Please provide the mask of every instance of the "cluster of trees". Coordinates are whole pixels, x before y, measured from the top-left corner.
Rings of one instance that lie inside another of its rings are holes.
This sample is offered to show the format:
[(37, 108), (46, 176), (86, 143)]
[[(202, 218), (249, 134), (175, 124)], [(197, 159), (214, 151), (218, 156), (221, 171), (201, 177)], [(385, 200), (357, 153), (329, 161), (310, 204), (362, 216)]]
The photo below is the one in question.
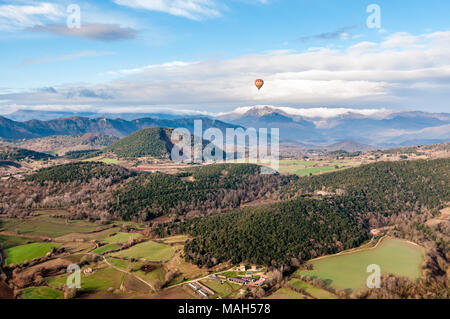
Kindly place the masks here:
[(324, 190), (339, 193), (339, 190), (345, 190), (344, 194), (349, 200), (357, 202), (361, 205), (361, 212), (375, 212), (387, 215), (405, 211), (418, 211), (424, 207), (433, 208), (438, 207), (444, 203), (450, 201), (450, 189), (447, 184), (450, 179), (450, 159), (439, 159), (435, 160), (426, 160), (391, 162), (382, 162), (317, 176), (304, 177), (281, 190), (281, 198), (290, 198), (300, 194), (311, 194), (318, 190)]
[(194, 237), (185, 244), (185, 257), (200, 266), (211, 266), (221, 262), (228, 261), (235, 263), (246, 261), (251, 263), (277, 267), (284, 265), (292, 265), (297, 266), (306, 260), (326, 254), (330, 254), (359, 245), (369, 237), (368, 229), (364, 226), (354, 213), (337, 200), (297, 199), (263, 206), (248, 208), (207, 218), (190, 220), (180, 224), (173, 231), (185, 232)]
[(98, 156), (102, 154), (102, 151), (100, 150), (78, 150), (76, 151), (70, 151), (65, 154), (65, 157), (69, 159), (85, 159), (92, 158)]
[(38, 172), (27, 177), (26, 180), (38, 183), (42, 185), (48, 182), (58, 182), (63, 183), (88, 181), (94, 178), (98, 179), (101, 178), (111, 178), (115, 181), (118, 182), (137, 174), (120, 166), (107, 164), (99, 162), (77, 162), (68, 164), (58, 165), (41, 169)]
[(267, 175), (259, 174), (260, 166), (248, 164), (214, 164), (191, 169), (187, 172), (176, 175), (171, 175), (159, 173), (149, 174), (144, 174), (132, 179), (114, 193), (114, 200), (111, 204), (110, 211), (120, 213), (124, 220), (136, 219), (145, 221), (162, 215), (173, 214), (180, 216), (185, 215), (192, 217), (197, 215), (210, 214), (239, 207), (241, 204), (253, 201), (267, 196), (289, 182), (291, 178), (278, 175)]
[(26, 149), (18, 148), (4, 147), (0, 149), (0, 160), (9, 161), (20, 161), (25, 159), (38, 160), (47, 160), (53, 158), (54, 158), (54, 156), (50, 154), (38, 152)]
[(0, 214), (7, 214), (12, 217), (21, 217), (26, 216), (36, 209), (47, 209), (51, 208), (68, 209), (69, 217), (73, 219), (91, 218), (93, 220), (102, 220), (119, 219), (120, 215), (111, 214), (108, 209), (113, 198), (112, 195), (115, 189), (123, 182), (136, 174), (118, 166), (89, 162), (76, 163), (56, 166), (43, 169), (23, 180), (9, 179), (0, 184)]

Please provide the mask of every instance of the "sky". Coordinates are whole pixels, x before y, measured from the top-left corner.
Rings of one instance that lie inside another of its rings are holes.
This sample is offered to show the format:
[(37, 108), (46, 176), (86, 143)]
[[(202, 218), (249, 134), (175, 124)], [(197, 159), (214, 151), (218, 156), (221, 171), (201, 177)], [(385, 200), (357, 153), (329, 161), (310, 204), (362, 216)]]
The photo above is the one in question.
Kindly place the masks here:
[[(450, 112), (450, 2), (441, 0), (370, 0), (133, 0), (61, 1), (0, 0), (0, 115), (20, 109), (115, 112), (140, 112), (163, 111), (214, 113), (230, 111), (238, 107), (264, 104), (295, 108), (322, 107), (343, 107), (367, 109), (416, 110), (431, 112)], [(253, 83), (256, 78), (264, 78), (265, 84), (259, 92)]]

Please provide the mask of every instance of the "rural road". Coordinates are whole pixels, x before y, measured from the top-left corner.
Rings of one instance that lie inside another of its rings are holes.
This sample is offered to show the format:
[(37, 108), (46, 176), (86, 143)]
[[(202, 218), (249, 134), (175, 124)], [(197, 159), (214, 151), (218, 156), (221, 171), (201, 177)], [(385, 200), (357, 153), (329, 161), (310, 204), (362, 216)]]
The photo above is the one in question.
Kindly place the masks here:
[(156, 289), (150, 284), (141, 278), (133, 274), (132, 273), (119, 268), (120, 267), (117, 267), (108, 262), (106, 258), (103, 255), (102, 257), (103, 259), (107, 265), (121, 272), (134, 276), (134, 277), (148, 286), (154, 291), (156, 292)]

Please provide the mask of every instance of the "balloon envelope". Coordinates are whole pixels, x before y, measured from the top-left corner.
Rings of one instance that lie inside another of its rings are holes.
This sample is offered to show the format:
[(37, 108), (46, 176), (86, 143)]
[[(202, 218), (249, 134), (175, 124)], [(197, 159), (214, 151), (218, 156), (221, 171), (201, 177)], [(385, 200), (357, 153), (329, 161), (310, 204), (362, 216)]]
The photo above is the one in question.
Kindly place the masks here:
[(258, 89), (259, 91), (264, 84), (264, 81), (262, 79), (259, 79), (255, 80), (255, 85)]

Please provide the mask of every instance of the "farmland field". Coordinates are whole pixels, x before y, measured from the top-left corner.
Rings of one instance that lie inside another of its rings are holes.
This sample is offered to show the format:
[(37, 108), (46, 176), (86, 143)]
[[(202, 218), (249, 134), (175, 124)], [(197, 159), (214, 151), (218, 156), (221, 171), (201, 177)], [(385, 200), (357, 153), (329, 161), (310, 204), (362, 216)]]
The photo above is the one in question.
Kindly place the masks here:
[(93, 231), (98, 227), (91, 223), (83, 221), (72, 221), (58, 220), (58, 219), (45, 216), (45, 217), (29, 219), (16, 223), (7, 223), (3, 225), (3, 229), (6, 231), (24, 235), (30, 235), (52, 237), (59, 237), (74, 232), (86, 232)]
[(313, 270), (300, 270), (295, 274), (307, 276), (317, 277), (336, 289), (343, 289), (349, 291), (356, 291), (365, 287), (367, 277), (371, 274), (366, 272), (367, 266), (374, 264), (379, 265), (383, 274), (390, 274), (407, 277), (413, 279), (418, 279), (421, 274), (420, 266), (424, 258), (424, 248), (405, 241), (392, 238), (383, 238), (375, 248), (363, 249), (346, 254), (335, 255), (317, 259), (311, 262), (313, 266)]
[(130, 264), (130, 262), (126, 260), (119, 259), (110, 257), (108, 257), (106, 258), (108, 262), (115, 266), (123, 269), (127, 269)]
[(334, 171), (355, 166), (355, 163), (350, 163), (346, 161), (312, 161), (290, 160), (279, 160), (279, 167), (278, 171), (282, 174), (293, 174), (300, 175), (317, 174)]
[(88, 162), (102, 162), (106, 164), (113, 164), (117, 165), (118, 164), (118, 160), (113, 158), (109, 158), (101, 156), (96, 156), (98, 157), (95, 157), (83, 160), (83, 161)]
[(32, 259), (44, 256), (49, 252), (50, 252), (53, 247), (59, 247), (61, 244), (49, 243), (32, 243), (30, 244), (22, 245), (10, 248), (5, 250), (7, 256), (6, 260), (6, 264), (13, 264), (22, 263), (26, 260), (32, 260)]
[(122, 244), (127, 242), (131, 239), (137, 239), (141, 237), (142, 237), (142, 235), (138, 233), (126, 233), (120, 232), (122, 233), (118, 233), (115, 235), (102, 240), (108, 243), (115, 244)]
[[(125, 274), (114, 269), (109, 267), (106, 268), (94, 269), (93, 274), (88, 276), (82, 275), (81, 278), (81, 292), (83, 293), (99, 291), (107, 291), (109, 288), (118, 289), (123, 280)], [(68, 275), (65, 275), (57, 277), (49, 278), (47, 281), (49, 285), (58, 288), (63, 287), (66, 283)]]
[(162, 239), (163, 242), (166, 243), (179, 243), (184, 242), (188, 240), (188, 236), (184, 235), (175, 235), (177, 236), (173, 236)]
[(43, 286), (39, 286), (41, 287), (30, 287), (25, 289), (21, 294), (21, 298), (24, 299), (62, 299), (64, 296), (62, 292), (58, 290), (49, 287)]
[(131, 247), (131, 248), (118, 252), (114, 253), (113, 256), (125, 257), (129, 258), (133, 257), (134, 258), (141, 258), (145, 259), (149, 261), (165, 261), (170, 259), (174, 255), (175, 249), (168, 245), (158, 243), (151, 241), (146, 241), (148, 242), (141, 243)]
[(98, 248), (92, 251), (92, 252), (96, 254), (100, 254), (113, 250), (120, 248), (120, 246), (115, 244), (106, 244), (108, 245), (101, 246)]
[(284, 288), (280, 288), (274, 293), (265, 299), (311, 299), (307, 296), (290, 289)]
[(115, 233), (117, 230), (114, 228), (111, 228), (100, 231), (93, 232), (91, 233), (81, 232), (77, 232), (71, 233), (55, 238), (56, 241), (68, 241), (87, 240), (85, 241), (93, 240), (97, 240), (101, 241), (105, 239), (109, 238), (110, 235)]
[(0, 234), (0, 244), (4, 247), (2, 248), (7, 249), (15, 246), (24, 245), (28, 243), (26, 242), (32, 242), (36, 241), (36, 239), (23, 237), (13, 236), (4, 235)]
[(313, 286), (301, 280), (294, 278), (292, 279), (291, 279), (289, 283), (293, 286), (297, 288), (299, 288), (313, 297), (319, 299), (337, 299), (337, 296), (321, 288)]
[(230, 282), (226, 280), (222, 285), (220, 281), (221, 280), (211, 280), (207, 279), (209, 280), (202, 280), (201, 282), (214, 291), (221, 297), (223, 298), (228, 296), (241, 288), (241, 286)]

